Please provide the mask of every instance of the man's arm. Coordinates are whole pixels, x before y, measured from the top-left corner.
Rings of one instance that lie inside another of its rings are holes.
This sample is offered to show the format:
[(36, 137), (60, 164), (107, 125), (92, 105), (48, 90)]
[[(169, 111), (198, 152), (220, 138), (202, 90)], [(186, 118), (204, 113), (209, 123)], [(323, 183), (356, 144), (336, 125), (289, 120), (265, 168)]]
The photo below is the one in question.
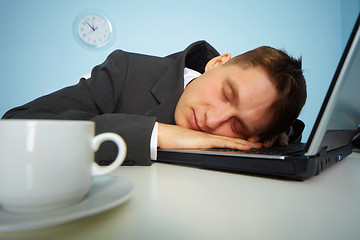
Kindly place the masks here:
[[(11, 110), (6, 113), (2, 118), (35, 119), (57, 119), (80, 120), (90, 120), (96, 122), (96, 133), (107, 132), (115, 132), (122, 136), (126, 142), (128, 147), (128, 154), (124, 164), (135, 165), (150, 165), (150, 147), (149, 145), (151, 133), (156, 119), (155, 117), (147, 117), (129, 114), (125, 114), (117, 113), (117, 108), (121, 101), (120, 97), (126, 77), (128, 61), (125, 53), (121, 51), (116, 51), (108, 57), (104, 63), (94, 68), (90, 79), (81, 79), (79, 83), (73, 86), (65, 88), (53, 93), (39, 98), (29, 103)], [(105, 143), (101, 147), (97, 154), (97, 161), (104, 160), (105, 162), (113, 160), (116, 153), (117, 149), (109, 144)]]
[(226, 137), (217, 135), (213, 135), (208, 133), (185, 128), (175, 125), (171, 125), (159, 123), (158, 130), (158, 147), (165, 149), (174, 149), (207, 148), (229, 148), (241, 150), (248, 150), (252, 148), (260, 148), (262, 144), (241, 139), (235, 138)]
[[(128, 152), (124, 165), (150, 165), (150, 147), (149, 145), (151, 133), (156, 119), (155, 117), (147, 117), (135, 115), (115, 113), (99, 114), (93, 112), (78, 110), (68, 110), (58, 113), (51, 108), (58, 108), (57, 103), (61, 105), (64, 103), (64, 99), (55, 97), (50, 94), (49, 96), (43, 97), (18, 108), (15, 108), (7, 112), (3, 117), (7, 119), (31, 119), (76, 120), (85, 120), (94, 121), (96, 125), (96, 134), (104, 132), (114, 132), (123, 137), (127, 144)], [(96, 154), (96, 161), (100, 164), (105, 165), (114, 160), (117, 153), (117, 149), (111, 142), (104, 142)], [(75, 102), (72, 108), (76, 108)]]

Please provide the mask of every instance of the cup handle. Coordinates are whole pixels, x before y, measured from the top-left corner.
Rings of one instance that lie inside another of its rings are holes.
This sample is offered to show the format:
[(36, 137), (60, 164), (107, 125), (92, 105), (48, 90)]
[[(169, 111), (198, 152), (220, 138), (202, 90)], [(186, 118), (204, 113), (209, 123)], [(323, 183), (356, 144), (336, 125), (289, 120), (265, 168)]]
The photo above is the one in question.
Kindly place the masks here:
[(92, 175), (95, 176), (103, 175), (111, 172), (118, 168), (123, 162), (126, 156), (127, 150), (126, 144), (122, 137), (121, 138), (118, 134), (112, 133), (102, 133), (95, 136), (92, 141), (92, 147), (95, 152), (99, 149), (100, 145), (105, 141), (112, 141), (116, 144), (118, 149), (118, 153), (115, 159), (110, 165), (106, 166), (100, 166), (95, 162), (92, 163)]

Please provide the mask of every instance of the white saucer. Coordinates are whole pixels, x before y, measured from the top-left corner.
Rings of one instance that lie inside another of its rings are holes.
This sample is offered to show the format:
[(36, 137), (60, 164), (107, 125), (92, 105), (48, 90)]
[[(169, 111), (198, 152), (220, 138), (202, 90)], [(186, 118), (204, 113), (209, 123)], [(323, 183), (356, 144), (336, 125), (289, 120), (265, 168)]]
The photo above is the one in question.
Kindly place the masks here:
[(44, 212), (26, 213), (11, 213), (4, 211), (0, 206), (0, 232), (5, 232), (27, 230), (41, 228), (64, 223), (93, 215), (104, 211), (119, 205), (123, 203), (130, 198), (134, 188), (133, 183), (125, 179), (112, 176), (103, 176), (99, 177), (94, 177), (92, 187), (87, 196), (80, 202), (71, 206)]

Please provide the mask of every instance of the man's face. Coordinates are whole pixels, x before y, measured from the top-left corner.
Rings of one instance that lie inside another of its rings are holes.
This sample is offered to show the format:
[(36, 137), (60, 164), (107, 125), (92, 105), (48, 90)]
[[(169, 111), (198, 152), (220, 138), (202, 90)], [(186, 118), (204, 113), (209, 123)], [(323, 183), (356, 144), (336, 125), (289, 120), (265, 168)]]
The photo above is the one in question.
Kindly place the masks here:
[(276, 98), (277, 92), (265, 70), (261, 67), (249, 68), (245, 69), (235, 65), (223, 65), (224, 61), (213, 63), (209, 62), (206, 69), (205, 73), (191, 82), (185, 89), (176, 107), (175, 114), (175, 121), (177, 125), (196, 130), (207, 132), (212, 134), (246, 139), (252, 137), (257, 137), (266, 131), (270, 123), (272, 116), (269, 112), (269, 108)]

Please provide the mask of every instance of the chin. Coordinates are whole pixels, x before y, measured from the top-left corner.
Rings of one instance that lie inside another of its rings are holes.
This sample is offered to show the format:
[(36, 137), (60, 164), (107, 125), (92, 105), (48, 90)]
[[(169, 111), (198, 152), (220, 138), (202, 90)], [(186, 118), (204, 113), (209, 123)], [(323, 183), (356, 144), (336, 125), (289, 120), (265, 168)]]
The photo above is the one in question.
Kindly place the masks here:
[(184, 111), (175, 111), (174, 117), (175, 123), (176, 125), (186, 128), (192, 128), (189, 126), (191, 126), (189, 122), (187, 120), (186, 114), (184, 114)]
[(175, 124), (178, 126), (186, 128), (190, 128), (188, 123), (187, 125), (186, 122), (187, 121), (176, 121), (175, 119)]
[(186, 118), (182, 118), (178, 119), (175, 118), (175, 123), (176, 125), (181, 127), (190, 129), (192, 128), (190, 124), (190, 122), (189, 124), (186, 120)]

